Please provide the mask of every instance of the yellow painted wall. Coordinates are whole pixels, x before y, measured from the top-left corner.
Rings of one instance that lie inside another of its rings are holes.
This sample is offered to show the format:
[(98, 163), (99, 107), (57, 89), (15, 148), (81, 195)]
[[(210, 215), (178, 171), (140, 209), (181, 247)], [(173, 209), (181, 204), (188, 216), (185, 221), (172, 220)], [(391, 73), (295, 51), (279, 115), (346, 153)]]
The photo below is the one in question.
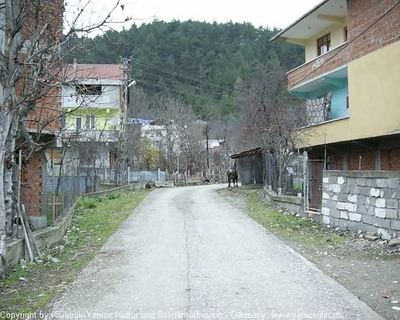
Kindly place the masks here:
[(323, 145), (326, 138), (326, 143), (331, 143), (372, 137), (386, 135), (396, 131), (400, 132), (400, 65), (399, 61), (400, 53), (400, 41), (392, 44), (349, 63), (348, 68), (349, 99), (349, 118), (322, 124), (301, 130), (301, 142), (298, 147), (306, 147), (310, 146)]
[(95, 115), (95, 128), (98, 130), (114, 130), (110, 122), (112, 117), (119, 117), (119, 109), (109, 109), (109, 113), (105, 109), (89, 108), (80, 108), (76, 110), (66, 114), (66, 120), (67, 130), (76, 130), (76, 117), (81, 115), (82, 119), (82, 124), (84, 129), (85, 127), (86, 115)]
[(344, 28), (347, 24), (347, 22), (341, 25), (334, 24), (314, 36), (307, 41), (307, 45), (305, 48), (305, 61), (307, 62), (317, 57), (317, 40), (323, 36), (329, 33), (331, 34), (331, 48), (335, 48), (344, 42)]

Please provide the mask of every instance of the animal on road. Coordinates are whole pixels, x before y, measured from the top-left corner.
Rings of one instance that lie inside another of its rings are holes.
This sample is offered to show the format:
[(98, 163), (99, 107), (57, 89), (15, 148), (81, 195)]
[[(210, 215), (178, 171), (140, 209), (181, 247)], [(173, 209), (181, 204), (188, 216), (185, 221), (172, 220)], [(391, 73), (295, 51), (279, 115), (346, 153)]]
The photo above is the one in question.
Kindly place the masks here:
[(233, 168), (228, 170), (227, 172), (228, 182), (228, 188), (231, 187), (231, 181), (233, 184), (233, 186), (238, 186), (238, 175), (236, 169), (236, 162)]

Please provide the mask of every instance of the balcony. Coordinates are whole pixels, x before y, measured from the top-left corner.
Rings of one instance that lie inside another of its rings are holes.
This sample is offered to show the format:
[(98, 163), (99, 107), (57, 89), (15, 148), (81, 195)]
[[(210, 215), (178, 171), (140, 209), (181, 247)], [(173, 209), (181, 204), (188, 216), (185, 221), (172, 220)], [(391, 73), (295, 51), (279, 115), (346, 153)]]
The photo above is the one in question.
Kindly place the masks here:
[(347, 65), (349, 58), (348, 52), (349, 50), (348, 43), (346, 42), (337, 47), (322, 55), (314, 59), (309, 61), (302, 65), (292, 70), (287, 73), (287, 83), (288, 91), (297, 91), (299, 92), (303, 90), (298, 90), (298, 88), (308, 83), (317, 78), (319, 78), (343, 67)]
[(115, 130), (82, 130), (80, 131), (68, 130), (63, 133), (63, 135), (64, 139), (68, 139), (76, 141), (85, 142), (114, 142), (118, 141), (118, 138), (119, 132)]
[(311, 126), (333, 121), (348, 118), (349, 116), (349, 112), (347, 100), (347, 94), (348, 90), (347, 87), (343, 87), (336, 90), (329, 91), (328, 93), (321, 97), (316, 99), (308, 99), (306, 105), (307, 121), (307, 125)]

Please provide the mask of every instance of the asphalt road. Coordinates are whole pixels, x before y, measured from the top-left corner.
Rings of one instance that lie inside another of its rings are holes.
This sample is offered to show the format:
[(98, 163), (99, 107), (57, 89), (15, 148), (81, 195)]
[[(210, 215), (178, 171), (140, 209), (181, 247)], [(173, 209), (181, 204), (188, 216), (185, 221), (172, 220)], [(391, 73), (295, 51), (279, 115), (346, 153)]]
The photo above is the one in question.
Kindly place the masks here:
[(234, 207), (215, 192), (215, 186), (162, 189), (153, 191), (106, 244), (95, 258), (83, 271), (74, 283), (54, 305), (49, 316), (54, 318), (141, 319), (201, 319), (208, 318), (237, 319), (382, 319), (378, 315), (339, 284), (321, 272), (313, 265), (255, 222), (244, 213)]

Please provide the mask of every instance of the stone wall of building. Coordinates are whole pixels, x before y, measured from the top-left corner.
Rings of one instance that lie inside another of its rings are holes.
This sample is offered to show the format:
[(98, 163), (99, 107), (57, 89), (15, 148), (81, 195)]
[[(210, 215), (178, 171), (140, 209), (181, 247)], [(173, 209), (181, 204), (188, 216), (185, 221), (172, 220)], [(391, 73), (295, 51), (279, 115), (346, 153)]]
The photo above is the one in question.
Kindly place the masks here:
[(328, 171), (324, 171), (322, 197), (322, 223), (345, 229), (369, 231), (378, 231), (378, 229), (384, 229), (391, 232), (400, 232), (400, 226), (399, 212), (400, 204), (400, 172), (374, 171)]

